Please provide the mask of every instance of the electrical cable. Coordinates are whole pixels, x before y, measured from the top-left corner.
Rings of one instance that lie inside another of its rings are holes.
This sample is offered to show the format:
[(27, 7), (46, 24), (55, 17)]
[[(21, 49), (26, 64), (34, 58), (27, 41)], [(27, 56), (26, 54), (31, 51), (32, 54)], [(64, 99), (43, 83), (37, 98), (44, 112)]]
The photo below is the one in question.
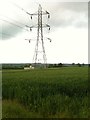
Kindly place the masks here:
[(6, 22), (10, 24), (18, 27), (27, 31), (30, 31), (16, 24), (6, 20), (2, 19), (0, 19), (2, 21)]
[(17, 23), (18, 24), (22, 24), (20, 25), (25, 26), (25, 24), (18, 22), (18, 21), (6, 16), (2, 15), (0, 15), (0, 17), (3, 17), (9, 19), (9, 20)]

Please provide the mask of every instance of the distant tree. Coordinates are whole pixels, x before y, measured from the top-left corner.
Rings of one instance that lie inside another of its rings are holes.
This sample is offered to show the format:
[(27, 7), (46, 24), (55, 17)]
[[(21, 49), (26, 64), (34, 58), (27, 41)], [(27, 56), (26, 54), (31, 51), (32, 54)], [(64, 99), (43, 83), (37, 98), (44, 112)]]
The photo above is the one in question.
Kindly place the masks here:
[(86, 65), (84, 64), (83, 62), (82, 66)]
[(54, 65), (50, 64), (49, 63), (48, 68), (50, 68)]
[(81, 64), (80, 63), (76, 64), (80, 67), (81, 67)]
[(72, 63), (73, 67), (75, 64), (76, 63)]
[(64, 65), (61, 63), (59, 63), (58, 66), (61, 67)]
[(57, 67), (57, 64), (54, 64), (53, 67)]
[(24, 67), (28, 67), (32, 64), (25, 64)]

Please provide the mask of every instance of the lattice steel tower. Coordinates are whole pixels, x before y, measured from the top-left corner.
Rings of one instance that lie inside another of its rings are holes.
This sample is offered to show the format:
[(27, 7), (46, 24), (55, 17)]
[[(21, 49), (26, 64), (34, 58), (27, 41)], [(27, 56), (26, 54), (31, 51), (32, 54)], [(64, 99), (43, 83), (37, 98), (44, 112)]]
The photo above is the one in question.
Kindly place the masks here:
[[(31, 15), (31, 20), (33, 15), (37, 15), (38, 17), (38, 21), (37, 25), (33, 26), (28, 27), (30, 26), (25, 26), (30, 28), (30, 31), (32, 31), (32, 28), (37, 28), (37, 39), (36, 43), (35, 50), (33, 58), (33, 63), (35, 63), (35, 65), (39, 63), (43, 63), (44, 67), (46, 67), (47, 60), (45, 50), (44, 44), (43, 33), (43, 29), (44, 27), (48, 27), (50, 31), (50, 26), (47, 24), (43, 24), (43, 17), (41, 16), (46, 15), (48, 15), (48, 18), (50, 18), (50, 13), (46, 11), (44, 11), (46, 12), (42, 11), (42, 8), (40, 4), (39, 3), (38, 12), (37, 13), (31, 14), (27, 12), (27, 14)], [(50, 38), (46, 38), (50, 41), (51, 43), (51, 39)], [(31, 38), (29, 41), (30, 43)]]

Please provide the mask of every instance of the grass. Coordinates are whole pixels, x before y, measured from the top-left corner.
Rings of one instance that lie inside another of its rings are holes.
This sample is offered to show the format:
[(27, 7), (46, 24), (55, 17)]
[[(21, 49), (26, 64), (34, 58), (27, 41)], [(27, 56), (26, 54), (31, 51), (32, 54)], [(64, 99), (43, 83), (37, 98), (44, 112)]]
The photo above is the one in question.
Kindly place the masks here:
[(35, 115), (37, 119), (38, 118), (41, 116), (39, 115), (38, 114), (34, 112), (30, 112), (27, 108), (24, 108), (26, 107), (22, 105), (15, 100), (14, 101), (8, 100), (3, 100), (3, 104), (4, 112), (2, 112), (3, 114), (1, 115), (5, 117), (3, 118), (27, 118), (32, 117), (33, 119)]
[[(3, 118), (7, 117), (6, 116), (10, 118), (10, 117), (14, 116), (15, 117), (37, 117), (58, 118), (87, 118), (88, 116), (88, 98), (87, 94), (88, 88), (88, 68), (86, 67), (61, 67), (63, 68), (53, 69), (44, 69), (24, 70), (4, 70), (3, 73), (3, 78), (2, 82), (3, 94), (2, 92), (3, 98)], [(8, 111), (11, 110), (12, 112)], [(18, 112), (14, 112), (17, 111), (18, 109)], [(23, 110), (22, 108), (23, 105)]]

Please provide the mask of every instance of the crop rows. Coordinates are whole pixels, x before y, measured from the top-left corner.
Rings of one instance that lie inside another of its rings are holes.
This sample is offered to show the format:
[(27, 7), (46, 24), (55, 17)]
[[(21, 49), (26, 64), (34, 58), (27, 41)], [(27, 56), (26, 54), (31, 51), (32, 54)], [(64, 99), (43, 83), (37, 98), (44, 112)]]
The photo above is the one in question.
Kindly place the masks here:
[(14, 70), (9, 70), (3, 71), (3, 84), (2, 89), (3, 87), (3, 94), (2, 92), (3, 98), (3, 100), (7, 99), (8, 100), (16, 100), (21, 104), (28, 108), (31, 112), (36, 112), (44, 117), (49, 117), (50, 115), (58, 117), (62, 116), (71, 117), (87, 117), (88, 113), (87, 105), (88, 103), (88, 95), (87, 97), (88, 91), (88, 68), (86, 67), (65, 67), (58, 69), (48, 69), (42, 70), (44, 69), (39, 69), (27, 71), (22, 70), (22, 71), (17, 70), (13, 71)]

